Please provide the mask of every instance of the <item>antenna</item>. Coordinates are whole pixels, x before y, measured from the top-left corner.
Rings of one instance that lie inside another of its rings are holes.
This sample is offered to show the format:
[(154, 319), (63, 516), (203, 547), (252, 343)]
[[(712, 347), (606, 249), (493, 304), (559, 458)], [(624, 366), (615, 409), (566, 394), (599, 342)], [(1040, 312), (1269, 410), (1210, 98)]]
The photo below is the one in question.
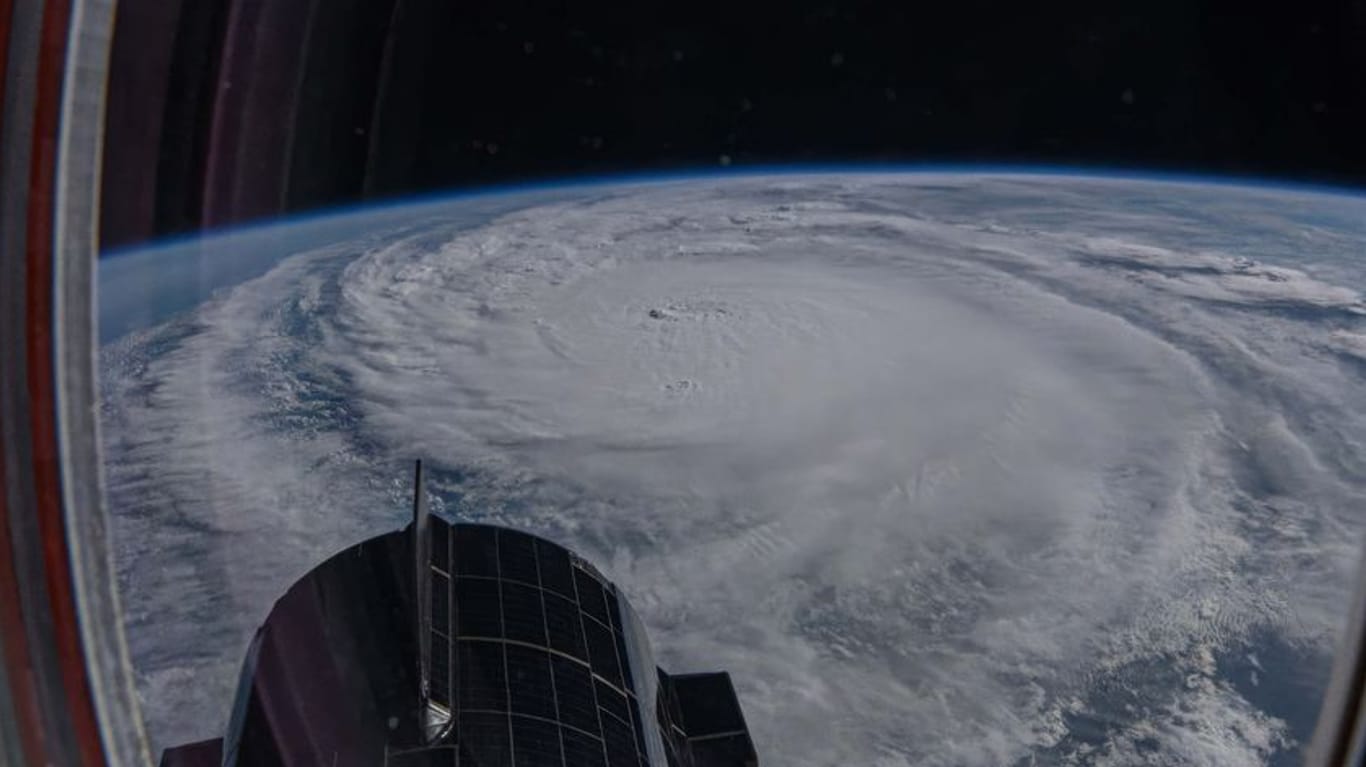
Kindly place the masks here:
[(418, 722), (425, 726), (430, 695), (431, 651), (431, 628), (432, 620), (430, 558), (431, 554), (430, 520), (424, 483), (423, 465), (420, 459), (415, 463), (412, 538), (414, 557), (413, 566), (415, 607), (413, 611), (418, 651)]

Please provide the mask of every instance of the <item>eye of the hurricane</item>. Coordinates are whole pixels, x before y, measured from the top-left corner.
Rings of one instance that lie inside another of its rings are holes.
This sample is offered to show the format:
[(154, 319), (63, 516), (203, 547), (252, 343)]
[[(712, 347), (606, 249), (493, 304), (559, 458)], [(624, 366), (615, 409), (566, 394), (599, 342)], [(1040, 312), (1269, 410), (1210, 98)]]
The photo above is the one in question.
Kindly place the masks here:
[(652, 423), (653, 440), (772, 428), (775, 423), (802, 423), (841, 400), (855, 400), (912, 373), (936, 378), (972, 374), (960, 368), (968, 362), (941, 340), (945, 324), (970, 320), (949, 301), (923, 293), (912, 278), (875, 269), (853, 269), (834, 274), (803, 257), (793, 261), (774, 253), (762, 258), (597, 265), (563, 285), (528, 285), (519, 302), (525, 311), (495, 311), (488, 330), (498, 338), (486, 351), (498, 363), (488, 366), (499, 382), (486, 388), (540, 400), (556, 387), (561, 402), (575, 406), (545, 414), (547, 426), (569, 434), (612, 431), (599, 417), (617, 411)]

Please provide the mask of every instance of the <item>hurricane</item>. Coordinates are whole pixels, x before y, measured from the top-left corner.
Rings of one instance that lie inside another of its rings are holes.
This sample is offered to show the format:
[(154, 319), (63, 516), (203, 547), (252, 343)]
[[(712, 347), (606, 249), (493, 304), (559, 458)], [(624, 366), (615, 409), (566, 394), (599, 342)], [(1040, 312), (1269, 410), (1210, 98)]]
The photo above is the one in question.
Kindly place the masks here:
[[(524, 529), (582, 551), (626, 590), (669, 669), (728, 668), (765, 765), (1291, 764), (1311, 733), (1356, 567), (1366, 498), (1366, 197), (1244, 184), (1018, 173), (830, 171), (620, 181), (405, 204), (283, 223), (288, 245), (266, 259), (250, 235), (219, 235), (105, 259), (100, 299), (125, 314), (141, 294), (125, 292), (154, 270), (187, 274), (171, 308), (102, 320), (120, 331), (99, 350), (104, 468), (128, 637), (150, 734), (161, 746), (221, 731), (246, 643), (276, 597), (317, 560), (406, 521), (409, 462), (424, 459), (437, 514)], [(226, 280), (208, 280), (210, 259), (254, 266)]]

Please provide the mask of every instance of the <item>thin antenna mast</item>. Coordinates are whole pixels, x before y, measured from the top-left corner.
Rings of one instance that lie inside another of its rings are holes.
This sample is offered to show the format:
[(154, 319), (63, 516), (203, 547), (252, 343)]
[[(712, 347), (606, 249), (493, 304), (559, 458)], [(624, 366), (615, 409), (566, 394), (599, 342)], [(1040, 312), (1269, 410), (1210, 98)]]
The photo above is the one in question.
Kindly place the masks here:
[(430, 561), (431, 555), (430, 521), (424, 482), (422, 460), (417, 460), (415, 466), (412, 535), (414, 557), (413, 566), (415, 605), (413, 612), (415, 623), (414, 628), (418, 645), (418, 722), (425, 728), (430, 694), (431, 664), (431, 630), (432, 618)]

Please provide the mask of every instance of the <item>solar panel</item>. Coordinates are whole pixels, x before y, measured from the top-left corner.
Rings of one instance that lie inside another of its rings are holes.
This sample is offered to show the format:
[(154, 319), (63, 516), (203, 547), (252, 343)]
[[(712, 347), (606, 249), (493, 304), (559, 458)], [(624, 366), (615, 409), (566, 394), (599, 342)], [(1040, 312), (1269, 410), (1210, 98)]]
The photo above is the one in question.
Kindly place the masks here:
[(579, 610), (573, 603), (548, 592), (543, 594), (550, 647), (583, 660), (587, 660), (583, 641)]
[(502, 581), (504, 628), (506, 638), (543, 646), (547, 644), (544, 614), (540, 589), (509, 581)]
[(526, 534), (510, 530), (500, 530), (498, 540), (498, 552), (501, 577), (520, 581), (535, 586), (539, 585), (535, 548), (535, 539)]
[(679, 675), (672, 677), (684, 728), (690, 737), (747, 729), (733, 685), (728, 674), (724, 672)]
[(588, 669), (568, 659), (552, 655), (552, 664), (559, 716), (563, 723), (594, 733), (599, 732), (597, 709), (593, 691), (593, 682)]
[(497, 548), (494, 528), (474, 526), (461, 526), (456, 528), (455, 545), (456, 570), (458, 574), (494, 577), (498, 576), (497, 563)]
[(662, 734), (671, 748), (677, 750), (680, 746), (681, 741), (673, 728), (676, 721), (681, 728), (681, 717), (678, 713), (678, 704), (676, 696), (673, 691), (672, 679), (660, 669), (657, 669), (660, 682), (659, 693), (656, 708), (656, 721)]
[(584, 612), (600, 621), (605, 626), (611, 626), (610, 619), (607, 614), (607, 606), (600, 583), (592, 576), (582, 570), (575, 568), (574, 574), (578, 592), (579, 603)]
[(511, 738), (508, 719), (505, 715), (474, 713), (462, 713), (458, 720), (460, 739), (461, 764), (477, 765), (479, 767), (512, 767), (511, 754)]
[(629, 724), (630, 718), (628, 709), (627, 698), (603, 682), (595, 680), (597, 701), (600, 708), (623, 723)]
[(614, 684), (622, 686), (622, 678), (616, 654), (615, 642), (611, 631), (592, 620), (584, 620), (584, 630), (593, 672), (598, 674)]
[(539, 566), (540, 577), (543, 588), (557, 593), (573, 601), (575, 597), (573, 570), (568, 552), (552, 544), (537, 540), (535, 544)]
[(576, 767), (605, 767), (605, 761), (602, 742), (598, 738), (590, 737), (569, 728), (563, 728), (562, 733), (566, 765), (572, 765)]
[(502, 643), (459, 641), (457, 647), (459, 709), (464, 710), (506, 711), (508, 706), (503, 650)]
[(432, 519), (430, 524), (431, 546), (431, 561), (432, 565), (448, 573), (450, 572), (449, 563), (449, 537), (450, 529), (447, 524), (438, 519)]
[(549, 656), (545, 651), (508, 644), (506, 650), (508, 681), (511, 694), (511, 710), (515, 712), (554, 719), (556, 715), (556, 707)]
[(516, 767), (562, 767), (563, 763), (560, 743), (559, 728), (556, 724), (514, 715), (511, 720)]
[(606, 718), (603, 722), (604, 741), (607, 753), (609, 767), (638, 767), (637, 752), (630, 726), (614, 718)]
[(503, 635), (499, 591), (499, 583), (495, 580), (460, 578), (456, 580), (458, 637), (484, 637), (499, 638)]

